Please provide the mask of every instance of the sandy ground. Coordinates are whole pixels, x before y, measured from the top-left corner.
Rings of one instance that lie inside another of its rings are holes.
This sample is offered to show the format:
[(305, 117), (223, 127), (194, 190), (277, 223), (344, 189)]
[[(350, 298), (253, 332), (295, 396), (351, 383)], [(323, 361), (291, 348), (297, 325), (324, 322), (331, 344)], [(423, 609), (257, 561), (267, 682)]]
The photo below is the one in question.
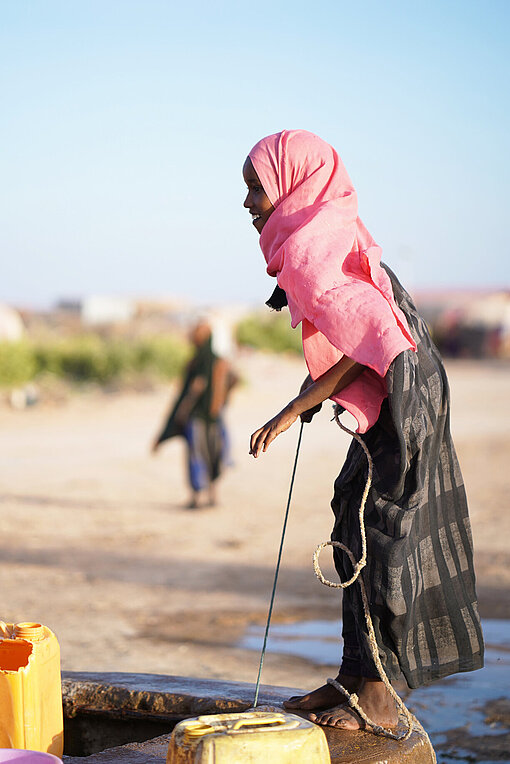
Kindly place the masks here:
[[(46, 402), (20, 412), (0, 406), (1, 500), (0, 567), (1, 619), (8, 621), (33, 620), (48, 624), (60, 639), (63, 669), (150, 672), (255, 681), (259, 655), (237, 646), (248, 624), (265, 622), (297, 436), (298, 425), (286, 433), (257, 461), (248, 456), (248, 436), (295, 393), (304, 375), (302, 361), (248, 353), (238, 361), (246, 383), (235, 393), (228, 413), (234, 462), (221, 483), (221, 506), (196, 512), (183, 509), (187, 498), (183, 444), (175, 439), (152, 458), (148, 446), (159, 426), (172, 391), (163, 387), (150, 393), (80, 394), (57, 406)], [(510, 515), (507, 510), (510, 487), (510, 365), (457, 362), (448, 364), (453, 403), (452, 426), (468, 490), (475, 543), (481, 612), (486, 617), (510, 618)], [(328, 404), (304, 434), (274, 616), (275, 620), (339, 617), (339, 595), (316, 582), (310, 561), (315, 545), (329, 537), (331, 522), (330, 500), (333, 482), (348, 446), (348, 437), (330, 422), (331, 410)], [(268, 654), (262, 679), (266, 683), (306, 687), (322, 683), (326, 669), (304, 659)]]

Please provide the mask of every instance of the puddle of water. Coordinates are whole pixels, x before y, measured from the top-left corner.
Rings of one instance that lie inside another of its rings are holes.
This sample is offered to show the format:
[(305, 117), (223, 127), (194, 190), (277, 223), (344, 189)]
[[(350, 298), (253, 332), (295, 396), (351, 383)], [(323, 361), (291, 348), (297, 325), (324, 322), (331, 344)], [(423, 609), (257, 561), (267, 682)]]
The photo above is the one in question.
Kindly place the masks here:
[[(267, 646), (267, 652), (282, 653), (307, 659), (319, 665), (338, 666), (341, 659), (343, 642), (341, 638), (341, 621), (329, 621), (314, 620), (285, 624), (276, 624), (271, 626)], [(262, 647), (265, 627), (259, 626), (250, 626), (239, 645), (240, 647), (260, 651)]]
[[(510, 620), (485, 619), (483, 625), (486, 647), (485, 667), (478, 671), (458, 674), (411, 692), (406, 702), (410, 710), (414, 712), (429, 734), (434, 748), (445, 743), (447, 731), (463, 728), (467, 737), (502, 735), (506, 731), (503, 726), (485, 724), (483, 709), (488, 701), (510, 697)], [(311, 660), (315, 663), (336, 668), (339, 664), (342, 646), (340, 621), (317, 621), (277, 624), (271, 627), (268, 642), (268, 652), (283, 653)], [(492, 760), (455, 747), (450, 752), (442, 749), (437, 761), (475, 761), (479, 764), (495, 764)], [(245, 648), (261, 651), (264, 628), (252, 626), (239, 645)], [(510, 762), (510, 749), (507, 758), (498, 757), (498, 762)]]
[[(486, 724), (484, 717), (484, 707), (489, 701), (510, 697), (510, 621), (486, 619), (482, 622), (486, 644), (485, 667), (479, 671), (457, 674), (423, 688), (412, 691), (408, 699), (407, 704), (420, 720), (430, 737), (434, 748), (440, 747), (439, 761), (476, 761), (482, 764), (493, 764), (493, 760), (479, 755), (475, 757), (469, 750), (468, 741), (465, 749), (455, 746), (448, 755), (449, 746), (445, 746), (448, 731), (462, 728), (467, 738), (471, 737), (486, 736), (495, 737), (503, 735), (507, 730), (499, 724)], [(507, 757), (498, 761), (510, 761), (510, 749)]]

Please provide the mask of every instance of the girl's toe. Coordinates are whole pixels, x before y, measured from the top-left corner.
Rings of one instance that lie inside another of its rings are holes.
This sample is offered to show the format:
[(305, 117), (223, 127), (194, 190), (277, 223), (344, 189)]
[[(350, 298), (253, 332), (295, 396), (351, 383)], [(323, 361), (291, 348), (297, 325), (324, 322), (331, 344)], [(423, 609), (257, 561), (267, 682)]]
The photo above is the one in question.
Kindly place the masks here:
[(290, 706), (292, 705), (301, 704), (306, 698), (306, 696), (292, 696), (283, 702), (284, 707)]

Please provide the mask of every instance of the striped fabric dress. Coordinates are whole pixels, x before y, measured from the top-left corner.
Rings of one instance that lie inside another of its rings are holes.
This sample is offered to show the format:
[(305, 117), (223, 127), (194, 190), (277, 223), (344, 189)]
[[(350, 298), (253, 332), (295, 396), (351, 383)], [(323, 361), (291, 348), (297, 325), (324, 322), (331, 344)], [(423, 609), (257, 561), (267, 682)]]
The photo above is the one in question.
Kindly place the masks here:
[[(386, 377), (388, 397), (384, 402), (378, 421), (362, 437), (374, 461), (373, 485), (365, 509), (368, 561), (362, 572), (382, 663), (389, 678), (394, 679), (404, 676), (411, 689), (454, 673), (474, 670), (483, 666), (483, 639), (477, 606), (471, 532), (464, 485), (450, 432), (449, 387), (441, 358), (410, 298), (391, 271), (386, 268), (391, 279), (396, 302), (405, 314), (417, 346), (417, 352), (403, 351), (392, 363)], [(332, 539), (342, 542), (360, 558), (360, 538), (358, 510), (367, 475), (367, 462), (361, 447), (353, 440), (344, 465), (336, 481), (332, 506), (335, 516)], [(359, 585), (355, 583), (343, 592), (344, 639), (351, 642), (354, 630), (366, 676), (370, 676), (372, 666)], [(335, 549), (335, 564), (342, 581), (352, 574), (351, 564), (343, 553)]]

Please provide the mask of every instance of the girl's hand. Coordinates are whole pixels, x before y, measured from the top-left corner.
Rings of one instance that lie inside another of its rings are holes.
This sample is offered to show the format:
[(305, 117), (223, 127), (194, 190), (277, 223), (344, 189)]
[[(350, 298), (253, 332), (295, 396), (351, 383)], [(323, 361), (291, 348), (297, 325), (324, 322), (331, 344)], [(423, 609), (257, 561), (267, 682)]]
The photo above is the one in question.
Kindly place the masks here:
[(364, 370), (364, 366), (344, 355), (337, 363), (314, 381), (307, 377), (302, 386), (300, 394), (292, 401), (277, 415), (251, 436), (250, 447), (250, 452), (256, 459), (263, 451), (265, 452), (273, 440), (280, 434), (288, 429), (296, 420), (299, 415), (304, 422), (311, 421), (313, 416), (319, 409), (322, 402), (341, 391), (357, 378)]
[(297, 419), (297, 414), (293, 412), (290, 406), (286, 406), (283, 410), (263, 426), (254, 432), (251, 437), (250, 444), (250, 454), (256, 458), (263, 452), (265, 452), (274, 439), (280, 434), (286, 431)]

